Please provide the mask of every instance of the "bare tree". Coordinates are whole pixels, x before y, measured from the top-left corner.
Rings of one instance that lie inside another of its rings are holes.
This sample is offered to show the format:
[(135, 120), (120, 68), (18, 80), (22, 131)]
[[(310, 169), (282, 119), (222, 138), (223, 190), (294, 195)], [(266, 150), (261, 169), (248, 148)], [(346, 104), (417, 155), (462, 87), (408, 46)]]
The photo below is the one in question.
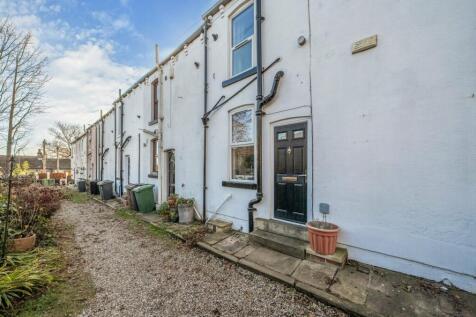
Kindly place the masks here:
[(55, 149), (60, 148), (60, 156), (67, 158), (71, 157), (72, 148), (72, 144), (75, 139), (81, 135), (82, 129), (80, 125), (65, 123), (58, 121), (54, 123), (54, 127), (49, 128), (49, 132), (54, 138), (53, 142), (50, 142)]
[[(13, 73), (11, 70), (15, 53), (14, 52), (18, 49), (18, 37), (12, 24), (6, 19), (0, 20), (0, 122), (6, 122), (6, 116), (8, 112), (10, 98), (9, 98), (11, 90), (11, 80)], [(0, 125), (0, 132), (5, 132), (2, 130), (6, 129), (6, 125)]]
[[(8, 124), (6, 128), (6, 154), (9, 158), (16, 149), (24, 147), (26, 143), (26, 136), (28, 132), (28, 123), (33, 115), (42, 112), (43, 107), (40, 101), (42, 96), (43, 88), (48, 78), (44, 71), (46, 64), (46, 58), (43, 58), (38, 48), (34, 45), (31, 33), (17, 33), (12, 25), (7, 21), (0, 24), (4, 25), (3, 30), (6, 34), (1, 36), (11, 42), (7, 47), (13, 47), (6, 56), (2, 57), (2, 64), (4, 60), (6, 64), (1, 75), (6, 87), (3, 98), (9, 99), (4, 101), (6, 105), (6, 115), (8, 119)], [(8, 165), (6, 169), (8, 174)]]

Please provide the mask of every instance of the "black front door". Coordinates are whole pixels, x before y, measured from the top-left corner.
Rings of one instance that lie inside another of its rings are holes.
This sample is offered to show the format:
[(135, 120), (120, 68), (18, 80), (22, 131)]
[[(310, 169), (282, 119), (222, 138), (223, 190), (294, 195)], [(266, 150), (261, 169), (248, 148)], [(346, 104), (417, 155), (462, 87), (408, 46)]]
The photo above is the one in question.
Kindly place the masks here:
[(168, 175), (167, 179), (168, 191), (168, 196), (175, 194), (175, 154), (173, 150), (171, 150), (167, 152), (168, 160)]
[(307, 222), (307, 180), (306, 176), (307, 168), (307, 123), (300, 123), (275, 128), (274, 133), (275, 151), (274, 149), (275, 165), (275, 197), (274, 201), (275, 207), (275, 218), (277, 218), (302, 223)]

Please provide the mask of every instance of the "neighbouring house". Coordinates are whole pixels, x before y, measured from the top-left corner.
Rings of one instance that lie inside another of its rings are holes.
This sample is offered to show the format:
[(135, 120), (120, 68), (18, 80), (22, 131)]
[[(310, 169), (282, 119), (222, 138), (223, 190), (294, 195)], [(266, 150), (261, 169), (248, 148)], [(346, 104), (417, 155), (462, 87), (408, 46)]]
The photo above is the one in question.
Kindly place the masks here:
[[(204, 23), (174, 51), (156, 65), (113, 103), (113, 108), (77, 139), (73, 149), (73, 169), (89, 179), (110, 179), (116, 182), (116, 193), (123, 194), (126, 184), (144, 182), (156, 185), (157, 203), (163, 202), (172, 193), (195, 198), (197, 210), (207, 219), (218, 218), (231, 222), (235, 230), (241, 230), (261, 239), (278, 235), (294, 239), (293, 232), (302, 231), (306, 222), (320, 217), (319, 205), (330, 206), (328, 220), (340, 226), (339, 246), (347, 251), (350, 259), (438, 281), (445, 279), (465, 290), (476, 292), (476, 141), (476, 86), (475, 37), (476, 5), (474, 1), (381, 1), (377, 2), (256, 0), (221, 0), (202, 16)], [(282, 228), (279, 233), (260, 234), (272, 226)]]
[[(71, 173), (71, 159), (60, 158), (58, 162), (56, 158), (47, 158), (46, 165), (46, 172), (64, 172)], [(28, 161), (29, 165), (29, 169), (34, 173), (38, 173), (43, 172), (43, 161), (36, 156), (31, 156), (21, 155), (19, 156), (15, 156), (15, 164), (17, 163), (21, 164), (25, 161)], [(3, 171), (7, 164), (8, 158), (4, 155), (0, 155), (0, 175), (3, 174)], [(59, 170), (56, 168), (59, 162)]]

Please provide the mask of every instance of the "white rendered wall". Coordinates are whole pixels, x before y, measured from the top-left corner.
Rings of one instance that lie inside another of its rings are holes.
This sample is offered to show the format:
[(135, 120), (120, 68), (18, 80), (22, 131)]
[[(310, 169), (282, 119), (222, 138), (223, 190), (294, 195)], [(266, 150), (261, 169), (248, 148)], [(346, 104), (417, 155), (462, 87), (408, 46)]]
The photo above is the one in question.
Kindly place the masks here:
[[(269, 94), (274, 76), (281, 69), (285, 74), (281, 81), (278, 92), (274, 100), (266, 106), (263, 122), (263, 200), (258, 206), (257, 217), (272, 218), (274, 207), (273, 146), (273, 130), (275, 126), (296, 122), (308, 122), (310, 129), (312, 124), (310, 120), (311, 112), (309, 73), (309, 46), (299, 46), (297, 40), (299, 36), (309, 37), (307, 14), (307, 2), (298, 1), (275, 0), (271, 1), (263, 1), (262, 15), (266, 18), (262, 25), (263, 33), (263, 66), (267, 68), (277, 57), (282, 59), (264, 74), (263, 95)], [(227, 197), (231, 197), (218, 211), (218, 217), (232, 221), (234, 229), (248, 231), (248, 202), (256, 196), (256, 190), (222, 187), (222, 181), (229, 181), (231, 167), (229, 141), (229, 112), (241, 106), (250, 105), (254, 108), (256, 103), (256, 81), (210, 117), (208, 163), (208, 211), (211, 215), (223, 202)], [(247, 1), (232, 1), (225, 9), (223, 14), (217, 13), (214, 18), (208, 34), (218, 34), (218, 38), (215, 42), (210, 35), (209, 44), (209, 103), (211, 108), (222, 95), (229, 97), (246, 84), (253, 76), (246, 78), (223, 89), (222, 82), (230, 78), (230, 67), (229, 63), (230, 23), (233, 13), (253, 2)], [(310, 198), (312, 186), (308, 186)], [(309, 199), (309, 207), (313, 200)], [(309, 168), (309, 178), (312, 170)]]
[[(475, 292), (476, 288), (476, 141), (476, 99), (474, 95), (476, 87), (476, 1), (383, 1), (361, 2), (311, 0), (313, 122), (315, 142), (314, 153), (315, 194), (314, 205), (325, 201), (331, 205), (330, 220), (341, 227), (339, 242), (348, 247), (351, 258), (383, 267), (436, 280), (447, 278), (459, 287)], [(378, 47), (355, 55), (351, 55), (351, 44), (355, 41), (374, 34), (378, 34)]]
[(114, 110), (105, 116), (104, 121), (104, 150), (109, 149), (104, 156), (103, 161), (103, 179), (106, 180), (114, 181), (115, 164), (114, 159), (115, 152), (114, 139)]
[[(139, 183), (153, 184), (155, 193), (159, 192), (159, 184), (157, 178), (148, 176), (152, 173), (151, 157), (151, 141), (154, 137), (145, 131), (153, 132), (158, 129), (157, 124), (149, 124), (152, 119), (151, 102), (152, 104), (152, 91), (151, 84), (154, 79), (158, 77), (156, 73), (143, 82), (126, 96), (123, 98), (124, 110), (124, 142), (129, 135), (131, 138), (124, 148), (123, 153), (123, 178), (124, 190), (126, 185)], [(120, 108), (118, 108), (118, 130), (117, 134), (119, 139), (120, 133)], [(130, 159), (130, 166), (128, 166), (128, 162), (127, 155)], [(140, 144), (139, 141), (139, 133), (140, 135)], [(118, 168), (118, 176), (119, 174), (119, 166)]]
[[(189, 198), (194, 198), (197, 209), (201, 212), (202, 208), (203, 160), (203, 128), (201, 118), (203, 114), (203, 66), (203, 44), (200, 37), (188, 45), (187, 54), (183, 49), (175, 58), (175, 62), (170, 61), (162, 66), (163, 71), (161, 80), (162, 84), (163, 131), (163, 143), (161, 157), (161, 166), (163, 190), (161, 199), (166, 200), (167, 190), (167, 157), (165, 150), (175, 150), (175, 178), (176, 194)], [(195, 63), (199, 64), (198, 68)]]

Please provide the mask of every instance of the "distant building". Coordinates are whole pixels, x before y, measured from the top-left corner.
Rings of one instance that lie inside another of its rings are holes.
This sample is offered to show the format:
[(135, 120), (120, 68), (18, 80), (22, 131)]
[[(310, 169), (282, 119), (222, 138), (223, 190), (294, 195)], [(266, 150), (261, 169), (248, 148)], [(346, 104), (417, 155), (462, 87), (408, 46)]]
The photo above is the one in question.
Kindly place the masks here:
[[(28, 161), (30, 168), (31, 172), (41, 172), (43, 169), (43, 165), (42, 160), (35, 156), (15, 156), (15, 163), (23, 163), (24, 161)], [(71, 172), (71, 161), (68, 157), (68, 159), (59, 159), (59, 170), (62, 172)], [(56, 158), (48, 158), (46, 164), (46, 172), (52, 172), (56, 171), (57, 163)], [(6, 167), (8, 160), (5, 155), (0, 155), (0, 176), (3, 176), (4, 171)]]

